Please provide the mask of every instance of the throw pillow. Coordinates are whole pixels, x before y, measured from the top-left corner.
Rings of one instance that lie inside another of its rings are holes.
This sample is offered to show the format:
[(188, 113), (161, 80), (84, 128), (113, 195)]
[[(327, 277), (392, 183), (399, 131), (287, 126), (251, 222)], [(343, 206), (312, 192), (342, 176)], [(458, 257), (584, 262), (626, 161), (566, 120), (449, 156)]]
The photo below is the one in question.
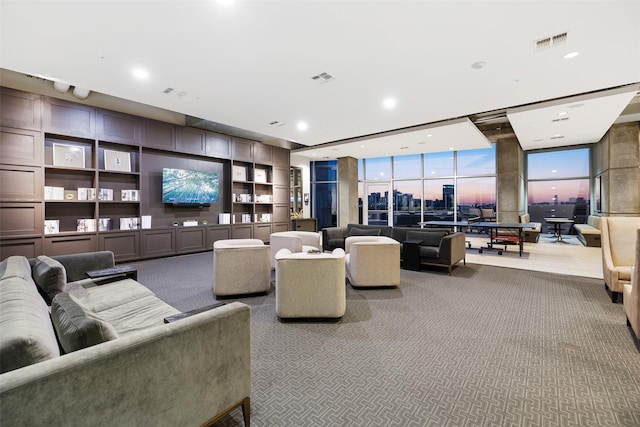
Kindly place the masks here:
[(350, 229), (349, 236), (379, 236), (381, 231), (380, 229), (369, 229), (357, 228), (355, 227)]
[(51, 307), (51, 318), (60, 343), (65, 352), (68, 353), (108, 341), (117, 338), (117, 333), (112, 326), (107, 323), (92, 316), (92, 314), (79, 305), (68, 293), (63, 292), (56, 295), (53, 299)]
[(38, 256), (35, 261), (32, 267), (32, 273), (33, 279), (36, 284), (44, 293), (49, 298), (49, 302), (56, 294), (63, 291), (67, 281), (66, 272), (61, 263), (47, 256)]

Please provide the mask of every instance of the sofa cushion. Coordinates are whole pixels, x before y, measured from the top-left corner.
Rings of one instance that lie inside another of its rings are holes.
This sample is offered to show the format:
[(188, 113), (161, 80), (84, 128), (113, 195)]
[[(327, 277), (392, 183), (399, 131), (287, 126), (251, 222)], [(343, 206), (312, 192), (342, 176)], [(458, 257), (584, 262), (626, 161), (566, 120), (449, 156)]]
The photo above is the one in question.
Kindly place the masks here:
[(50, 300), (57, 294), (63, 291), (67, 280), (65, 268), (63, 267), (61, 263), (47, 256), (38, 256), (35, 261), (32, 267), (32, 271), (33, 279), (38, 287), (45, 293)]
[(443, 237), (447, 235), (448, 233), (444, 231), (408, 231), (406, 235), (408, 240), (418, 240), (422, 241), (421, 245), (428, 246), (432, 246), (439, 247), (441, 241)]
[(349, 236), (380, 236), (381, 230), (379, 229), (366, 229), (362, 228), (352, 227), (349, 232)]
[[(56, 357), (60, 355), (58, 344), (51, 322), (47, 305), (30, 278), (26, 280), (20, 277), (6, 277), (0, 283), (0, 372), (6, 372)], [(5, 274), (9, 269), (12, 263), (8, 263)], [(20, 260), (14, 260), (14, 267), (18, 264)], [(14, 258), (23, 258), (26, 263), (26, 258), (20, 257)], [(29, 267), (22, 266), (30, 271)]]
[(419, 258), (438, 259), (439, 257), (439, 247), (435, 246), (420, 246), (419, 251)]
[(56, 295), (53, 299), (51, 307), (51, 317), (61, 345), (65, 352), (68, 353), (108, 341), (117, 338), (117, 334), (113, 328), (107, 323), (95, 317), (94, 314), (80, 306), (69, 293), (63, 292)]

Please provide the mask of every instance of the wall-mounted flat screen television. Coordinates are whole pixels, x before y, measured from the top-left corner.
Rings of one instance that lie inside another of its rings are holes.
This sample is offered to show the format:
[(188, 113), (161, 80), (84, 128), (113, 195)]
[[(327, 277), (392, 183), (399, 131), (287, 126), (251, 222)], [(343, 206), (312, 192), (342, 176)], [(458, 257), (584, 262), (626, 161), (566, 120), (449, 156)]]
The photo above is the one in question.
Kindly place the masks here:
[(170, 168), (163, 168), (162, 181), (162, 199), (163, 203), (169, 203), (175, 206), (210, 206), (210, 204), (218, 202), (219, 192), (219, 182), (218, 173), (186, 170)]

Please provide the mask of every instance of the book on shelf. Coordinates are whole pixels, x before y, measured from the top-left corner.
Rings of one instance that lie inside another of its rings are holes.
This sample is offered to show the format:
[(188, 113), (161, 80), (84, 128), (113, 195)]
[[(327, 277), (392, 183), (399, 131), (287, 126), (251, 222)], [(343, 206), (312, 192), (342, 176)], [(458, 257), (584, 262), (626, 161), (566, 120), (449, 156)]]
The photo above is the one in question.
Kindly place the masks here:
[(59, 220), (45, 220), (44, 223), (44, 234), (55, 234), (59, 233)]
[(140, 218), (134, 217), (130, 218), (120, 218), (120, 229), (123, 230), (129, 230), (138, 229), (140, 224)]
[(141, 218), (141, 228), (144, 229), (151, 229), (151, 225), (152, 217), (151, 215), (143, 215)]
[(230, 224), (231, 222), (231, 214), (229, 213), (219, 213), (219, 224)]
[(44, 199), (47, 200), (65, 200), (64, 193), (65, 192), (64, 187), (49, 186), (45, 186), (44, 189)]
[(77, 219), (77, 231), (80, 232), (95, 232), (96, 230), (96, 220), (94, 219)]
[(78, 188), (78, 200), (96, 200), (97, 194), (96, 188)]
[(104, 188), (100, 188), (98, 191), (98, 200), (105, 201), (113, 201), (113, 189)]
[(139, 190), (121, 190), (121, 200), (124, 201), (139, 201)]
[(113, 227), (113, 222), (111, 218), (99, 218), (98, 221), (98, 231), (108, 231), (112, 229)]

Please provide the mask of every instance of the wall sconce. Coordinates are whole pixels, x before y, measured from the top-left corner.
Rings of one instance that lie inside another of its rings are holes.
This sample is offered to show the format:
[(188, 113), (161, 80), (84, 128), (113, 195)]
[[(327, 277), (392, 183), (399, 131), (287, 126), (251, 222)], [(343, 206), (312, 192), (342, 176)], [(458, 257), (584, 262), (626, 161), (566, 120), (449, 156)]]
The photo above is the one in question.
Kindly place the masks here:
[(304, 200), (304, 204), (307, 205), (309, 204), (309, 193), (304, 193), (303, 200)]
[(74, 87), (73, 92), (72, 92), (75, 97), (79, 99), (86, 99), (89, 95), (90, 91), (87, 89), (80, 88), (78, 87)]
[(60, 93), (65, 93), (70, 89), (70, 85), (69, 84), (57, 81), (54, 81), (53, 84), (54, 90)]

